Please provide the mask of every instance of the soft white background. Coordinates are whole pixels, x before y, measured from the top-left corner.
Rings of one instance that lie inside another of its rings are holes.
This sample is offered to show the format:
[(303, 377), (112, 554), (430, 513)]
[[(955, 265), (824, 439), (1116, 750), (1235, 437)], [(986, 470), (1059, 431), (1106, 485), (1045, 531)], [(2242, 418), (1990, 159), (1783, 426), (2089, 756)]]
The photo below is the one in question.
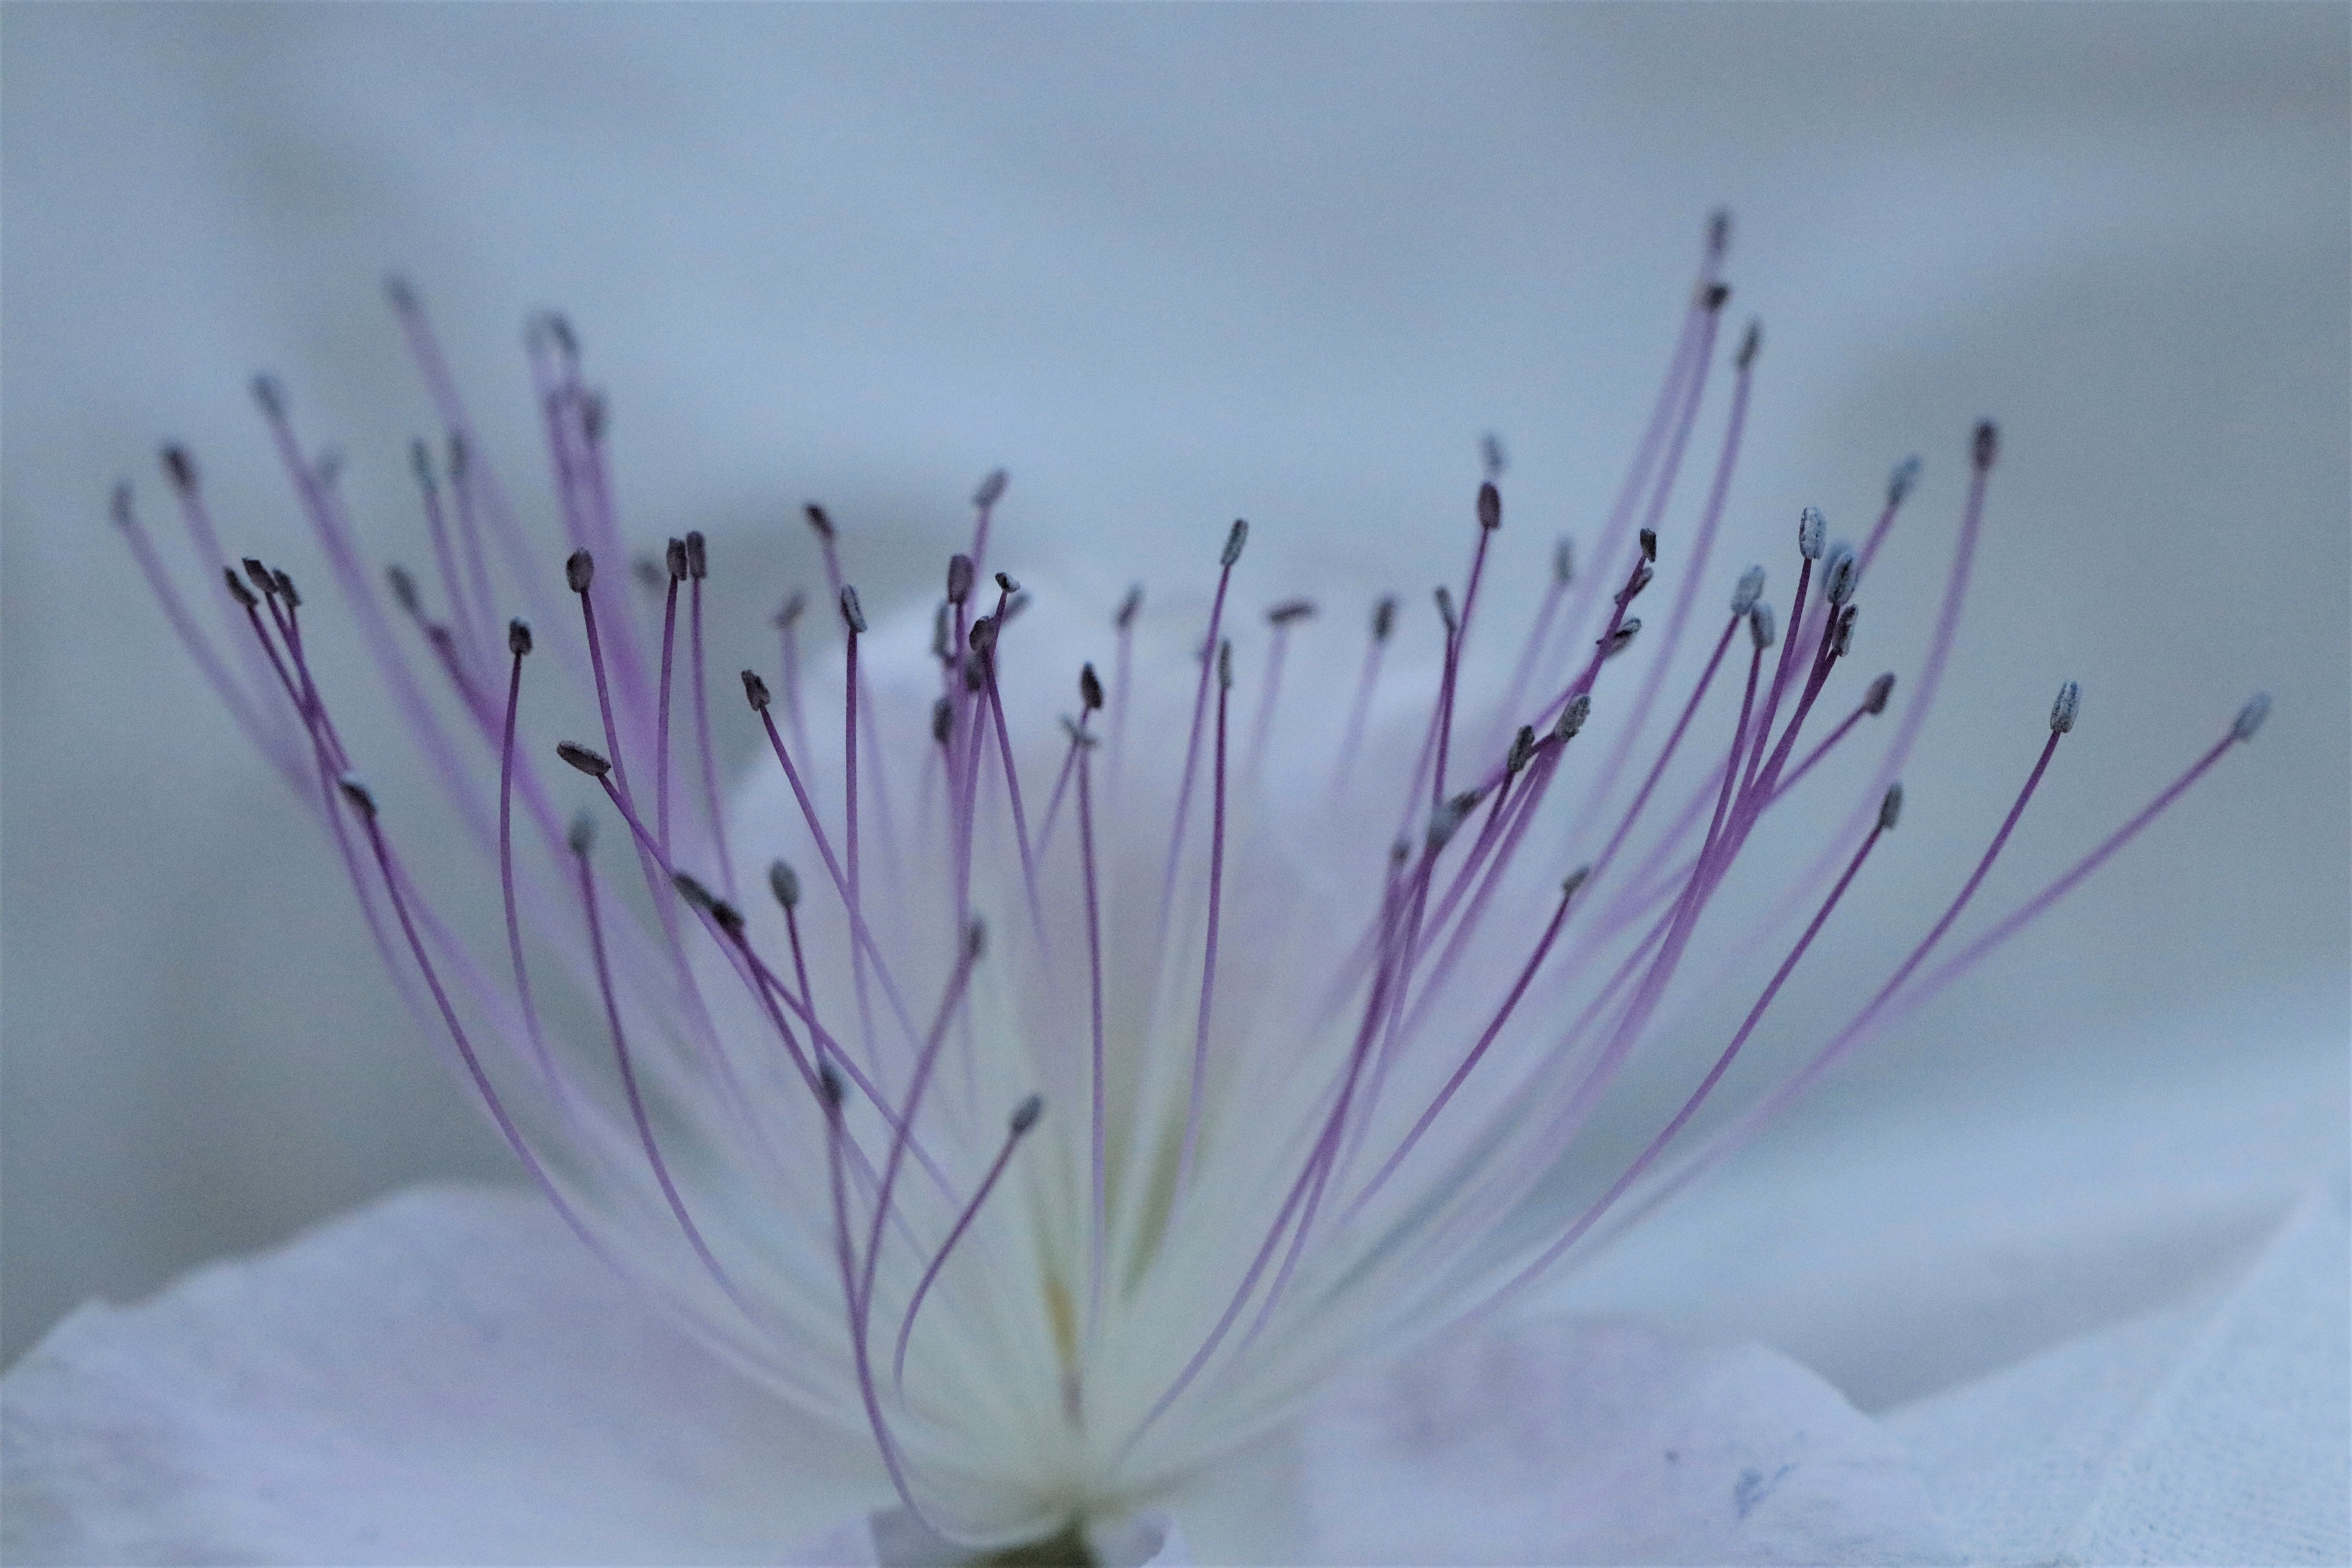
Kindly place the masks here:
[[(103, 518), (108, 488), (127, 474), (162, 523), (153, 442), (194, 444), (232, 544), (310, 563), (242, 388), (256, 367), (286, 376), (309, 430), (349, 453), (352, 490), (383, 553), (419, 554), (404, 447), (428, 425), (375, 285), (395, 265), (425, 290), (514, 482), (537, 479), (517, 334), (527, 310), (563, 305), (613, 396), (622, 495), (643, 536), (706, 528), (746, 632), (811, 561), (795, 507), (819, 496), (856, 530), (851, 561), (871, 603), (928, 588), (975, 476), (1008, 465), (1007, 563), (1118, 585), (1198, 569), (1234, 514), (1254, 519), (1252, 594), (1318, 589), (1351, 640), (1367, 595), (1457, 572), (1480, 430), (1509, 438), (1509, 563), (1537, 574), (1556, 527), (1592, 528), (1656, 380), (1707, 208), (1737, 209), (1732, 318), (1766, 317), (1765, 368), (1724, 572), (1767, 550), (1785, 594), (1788, 521), (1808, 500), (1857, 531), (1893, 458), (1918, 450), (1929, 465), (1911, 530), (1874, 582), (1861, 658), (1914, 668), (1958, 496), (1968, 423), (1994, 413), (2008, 436), (1971, 616), (1867, 918), (1833, 929), (1781, 1016), (1818, 1026), (1892, 963), (1977, 851), (2031, 755), (2057, 680), (2084, 683), (2084, 720), (1991, 896), (1996, 910), (2115, 823), (2266, 686), (2279, 705), (2260, 742), (2051, 923), (1850, 1071), (1790, 1138), (2017, 1101), (2021, 1141), (2183, 1100), (2148, 1083), (2283, 1073), (2336, 1121), (2347, 952), (2347, 12), (2336, 5), (1319, 8), (68, 7), (15, 4), (5, 12), (5, 1352), (11, 1357), (79, 1299), (142, 1295), (176, 1271), (427, 1173), (506, 1174), (504, 1160), (397, 1011), (328, 854), (184, 665)], [(1670, 1306), (1691, 1284), (1655, 1271), (1633, 1299)], [(1736, 1257), (1684, 1261), (1720, 1292)]]

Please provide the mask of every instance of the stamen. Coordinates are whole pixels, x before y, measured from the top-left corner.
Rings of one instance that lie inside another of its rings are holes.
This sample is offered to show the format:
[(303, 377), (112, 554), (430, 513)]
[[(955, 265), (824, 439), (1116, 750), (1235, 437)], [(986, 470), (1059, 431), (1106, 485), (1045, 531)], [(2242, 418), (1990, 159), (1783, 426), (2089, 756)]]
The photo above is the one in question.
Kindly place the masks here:
[(669, 732), (678, 588), (687, 575), (688, 564), (684, 541), (672, 537), (666, 547), (665, 601), (657, 701), (656, 837), (665, 857), (670, 852), (669, 811)]
[(905, 1360), (915, 1320), (946, 1261), (995, 1188), (1020, 1142), (1034, 1126), (1045, 1110), (1042, 1097), (1033, 1093), (1021, 1102), (1009, 1119), (1007, 1135), (971, 1200), (965, 1205), (940, 1247), (929, 1262), (903, 1315), (894, 1352), (893, 1381), (903, 1395)]

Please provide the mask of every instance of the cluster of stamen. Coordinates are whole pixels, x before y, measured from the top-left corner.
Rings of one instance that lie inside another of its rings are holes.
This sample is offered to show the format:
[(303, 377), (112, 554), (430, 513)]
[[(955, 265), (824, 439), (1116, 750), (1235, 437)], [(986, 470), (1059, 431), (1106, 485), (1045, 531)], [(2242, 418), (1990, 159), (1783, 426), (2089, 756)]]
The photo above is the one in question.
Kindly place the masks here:
[[(1940, 613), (1898, 725), (1846, 818), (1748, 943), (1798, 932), (1696, 1085), (1599, 1194), (1505, 1252), (1491, 1240), (1567, 1152), (1638, 1050), (1759, 825), (1895, 696), (1882, 673), (1822, 734), (1815, 712), (1854, 646), (1859, 591), (1916, 482), (1916, 461), (1899, 468), (1859, 549), (1805, 509), (1785, 627), (1751, 566), (1679, 704), (1664, 689), (1698, 616), (1744, 429), (1760, 338), (1752, 326), (1736, 353), (1725, 433), (1686, 544), (1662, 565), (1661, 531), (1710, 375), (1725, 288), (1717, 228), (1633, 468), (1581, 570), (1569, 540), (1501, 680), (1469, 679), (1503, 513), (1501, 443), (1487, 438), (1465, 578), (1435, 589), (1434, 683), (1407, 735), (1376, 722), (1402, 616), (1383, 596), (1332, 742), (1287, 805), (1275, 782), (1285, 663), (1318, 606), (1293, 596), (1268, 607), (1245, 745), (1230, 747), (1242, 668), (1227, 612), (1249, 530), (1235, 521), (1219, 554), (1183, 734), (1131, 735), (1144, 599), (1139, 585), (1109, 615), (1110, 679), (1083, 662), (1039, 811), (1007, 682), (1070, 681), (1070, 669), (1035, 671), (1013, 624), (1029, 600), (988, 558), (1003, 475), (990, 476), (929, 622), (937, 688), (910, 723), (879, 699), (835, 521), (808, 506), (842, 639), (836, 731), (800, 647), (810, 597), (795, 589), (775, 617), (777, 668), (740, 672), (743, 695), (823, 876), (768, 864), (772, 912), (746, 913), (706, 677), (707, 541), (692, 531), (622, 576), (598, 396), (583, 385), (570, 329), (549, 318), (530, 342), (570, 551), (556, 584), (488, 470), (413, 293), (393, 299), (449, 433), (445, 461), (413, 451), (436, 573), (368, 570), (330, 464), (305, 455), (275, 384), (257, 384), (262, 410), (354, 623), (467, 829), (498, 867), (506, 951), (483, 965), (412, 874), (321, 689), (291, 576), (253, 559), (224, 571), (220, 637), (193, 613), (121, 491), (116, 516), (190, 656), (287, 781), (318, 805), (394, 980), (445, 1039), (514, 1155), (589, 1247), (627, 1268), (681, 1243), (705, 1282), (667, 1291), (799, 1397), (854, 1396), (908, 1507), (967, 1536), (1000, 1528), (941, 1481), (955, 1400), (908, 1377), (927, 1306), (957, 1293), (965, 1344), (1009, 1301), (1032, 1302), (1006, 1365), (1034, 1334), (1077, 1479), (1042, 1504), (1048, 1523), (1172, 1474), (1296, 1402), (1300, 1357), (1318, 1369), (1507, 1298), (1652, 1209), (1742, 1143), (1861, 1042), (1921, 1005), (2063, 898), (2263, 721), (2263, 698), (2142, 811), (2031, 899), (1934, 966), (2077, 720), (2078, 689), (2063, 685), (2024, 782), (1971, 874), (1890, 976), (1797, 1070), (1685, 1150), (1683, 1141), (1903, 809), (1899, 773), (1943, 676), (1972, 566), (1997, 441), (1981, 426)], [(1359, 904), (1316, 909), (1323, 967), (1295, 978), (1304, 1046), (1286, 1104), (1235, 1108), (1278, 1079), (1220, 991), (1220, 954), (1267, 896), (1265, 875), (1234, 860), (1237, 836), (1291, 809), (1360, 823)], [(543, 642), (595, 698), (602, 736), (537, 749), (520, 739), (526, 671)], [(1150, 830), (1159, 873), (1141, 950), (1113, 942), (1111, 847)], [(833, 1328), (812, 1331), (810, 1280), (757, 1246), (770, 1197), (781, 1227), (826, 1260)], [(554, 963), (600, 1025), (603, 1071), (553, 1023), (533, 975)], [(174, 447), (163, 466), (198, 557), (225, 561), (192, 460)], [(599, 880), (597, 821), (618, 824), (644, 892)], [(561, 818), (548, 754), (593, 784), (599, 812)], [(1214, 1413), (1213, 1434), (1149, 1447), (1164, 1416), (1188, 1402)], [(1005, 1007), (1074, 1042), (1067, 1062), (1005, 1036)], [(997, 852), (1012, 865), (992, 936), (978, 910)], [(1679, 582), (1654, 630), (1632, 612), (1670, 569)], [(398, 638), (406, 619), (447, 697), (436, 701)], [(1017, 1005), (977, 999), (982, 963), (1002, 964)], [(1131, 772), (1149, 751), (1167, 764), (1148, 790)], [(639, 618), (658, 600), (658, 647), (646, 651)], [(1149, 995), (1139, 1037), (1119, 996)]]

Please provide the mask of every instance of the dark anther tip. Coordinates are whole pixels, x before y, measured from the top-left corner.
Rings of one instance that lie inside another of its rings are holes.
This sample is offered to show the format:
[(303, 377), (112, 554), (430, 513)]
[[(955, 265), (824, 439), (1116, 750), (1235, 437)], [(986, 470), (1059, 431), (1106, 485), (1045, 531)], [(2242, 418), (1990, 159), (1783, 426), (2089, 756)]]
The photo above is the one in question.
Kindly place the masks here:
[(532, 631), (528, 622), (519, 617), (510, 620), (508, 629), (508, 644), (510, 653), (517, 658), (528, 655), (534, 646)]
[(1921, 470), (1921, 458), (1913, 455), (1896, 466), (1890, 475), (1886, 493), (1886, 505), (1891, 508), (1900, 505), (1916, 485)]
[(1898, 781), (1889, 785), (1883, 798), (1877, 819), (1879, 831), (1892, 830), (1896, 825), (1900, 816), (1904, 796), (1903, 785)]
[(2054, 733), (2063, 734), (2070, 732), (2074, 726), (2079, 713), (2080, 691), (2078, 683), (2073, 680), (2063, 682), (2053, 705), (2049, 719), (2049, 727)]
[(971, 921), (966, 931), (966, 952), (969, 959), (976, 961), (984, 954), (986, 947), (986, 931), (985, 922), (976, 915)]
[(838, 1111), (845, 1097), (845, 1088), (838, 1071), (829, 1060), (819, 1064), (818, 1079), (821, 1098), (829, 1110)]
[(1501, 501), (1497, 487), (1490, 479), (1481, 484), (1476, 501), (1476, 514), (1479, 526), (1484, 530), (1491, 531), (1499, 528), (1501, 521)]
[(1706, 248), (1709, 258), (1719, 261), (1727, 255), (1732, 231), (1732, 216), (1728, 207), (1719, 207), (1713, 210), (1708, 216), (1706, 233)]
[(585, 548), (572, 552), (565, 563), (566, 583), (572, 591), (583, 595), (589, 591), (594, 577), (594, 563), (593, 554)]
[(740, 672), (747, 700), (754, 711), (765, 711), (771, 703), (771, 693), (762, 678), (755, 671), (746, 668)]
[(1021, 584), (1007, 573), (1000, 571), (993, 574), (995, 582), (1003, 593), (1009, 597), (1021, 592)]
[(586, 775), (602, 780), (611, 772), (612, 763), (596, 752), (572, 742), (559, 742), (556, 748), (558, 756), (565, 763)]
[(772, 893), (781, 907), (789, 910), (796, 906), (801, 895), (801, 886), (796, 871), (785, 861), (779, 859), (772, 862), (768, 871), (769, 883)]
[(1556, 542), (1553, 562), (1553, 569), (1556, 584), (1564, 588), (1572, 582), (1574, 574), (1574, 547), (1571, 538), (1562, 535)]
[(1717, 282), (1707, 287), (1703, 299), (1703, 308), (1709, 312), (1719, 311), (1730, 298), (1732, 289), (1727, 284)]
[(804, 504), (804, 515), (808, 522), (820, 537), (829, 541), (835, 537), (835, 528), (823, 507), (814, 502)]
[(1522, 726), (1516, 733), (1507, 759), (1507, 773), (1515, 776), (1524, 769), (1531, 756), (1535, 746), (1535, 734), (1532, 726)]
[(1392, 633), (1399, 604), (1396, 595), (1385, 595), (1375, 604), (1371, 620), (1371, 636), (1375, 643), (1385, 643)]
[(1036, 1124), (1045, 1105), (1041, 1095), (1032, 1093), (1016, 1107), (1009, 1121), (1010, 1134), (1015, 1138), (1024, 1135)]
[(1999, 447), (1999, 434), (1997, 426), (1990, 419), (1979, 423), (1975, 428), (1972, 443), (1972, 462), (1979, 472), (1989, 470), (1996, 459)]
[(961, 605), (967, 601), (975, 577), (976, 568), (971, 557), (961, 552), (950, 557), (947, 573), (946, 597), (950, 605)]
[(1433, 599), (1444, 627), (1447, 637), (1450, 640), (1458, 631), (1458, 622), (1450, 589), (1441, 584), (1433, 591)]
[(1638, 538), (1643, 557), (1645, 562), (1654, 563), (1657, 557), (1657, 535), (1654, 529), (1644, 528), (1639, 531)]
[(1591, 875), (1591, 866), (1586, 865), (1578, 868), (1563, 879), (1562, 888), (1563, 901), (1572, 899)]
[(185, 448), (175, 444), (162, 448), (160, 458), (164, 474), (171, 484), (183, 494), (192, 494), (197, 488), (197, 474), (193, 459)]
[(839, 602), (840, 613), (849, 632), (854, 635), (866, 633), (866, 626), (856, 588), (852, 585), (845, 584), (841, 591)]
[(273, 579), (276, 590), (289, 609), (299, 608), (302, 601), (293, 581), (288, 573), (281, 569), (273, 572)]
[(1139, 610), (1143, 598), (1143, 588), (1139, 583), (1130, 586), (1114, 616), (1114, 627), (1123, 631), (1131, 626)]
[(249, 610), (256, 608), (259, 601), (235, 569), (225, 567), (222, 571), (226, 586), (233, 598), (243, 607)]
[(672, 582), (684, 580), (689, 573), (685, 542), (677, 538), (670, 538), (665, 546), (664, 563), (667, 578)]
[(728, 936), (738, 939), (744, 935), (746, 928), (744, 917), (733, 905), (723, 900), (713, 900), (709, 911), (714, 921)]
[(255, 401), (266, 416), (274, 421), (282, 420), (286, 416), (287, 401), (282, 384), (272, 375), (263, 374), (253, 376), (249, 388)]
[(1750, 320), (1736, 357), (1736, 367), (1744, 372), (1751, 368), (1760, 349), (1761, 331), (1759, 320)]
[(419, 301), (412, 282), (404, 275), (395, 271), (386, 273), (383, 279), (383, 286), (387, 300), (394, 310), (403, 314), (412, 313), (417, 309)]
[(1266, 612), (1268, 622), (1276, 626), (1282, 626), (1314, 616), (1318, 608), (1313, 601), (1304, 598), (1293, 598), (1278, 604)]
[(119, 526), (128, 528), (133, 526), (135, 520), (133, 510), (131, 485), (126, 480), (117, 480), (111, 494), (110, 510), (112, 521)]
[(1887, 706), (1895, 683), (1895, 676), (1892, 671), (1883, 673), (1874, 680), (1866, 691), (1862, 706), (1864, 711), (1874, 716), (1883, 712)]
[(931, 717), (930, 731), (935, 743), (945, 745), (952, 733), (953, 707), (950, 699), (941, 697), (934, 700)]
[(1079, 679), (1079, 689), (1083, 708), (1089, 712), (1104, 707), (1104, 691), (1099, 679), (1092, 663), (1083, 665)]
[(1826, 520), (1820, 509), (1809, 506), (1801, 510), (1798, 534), (1801, 555), (1807, 560), (1820, 559), (1826, 546)]
[(245, 574), (253, 585), (266, 596), (275, 592), (275, 583), (272, 574), (257, 558), (245, 557), (241, 562)]
[(1555, 725), (1552, 734), (1553, 739), (1563, 743), (1579, 734), (1589, 719), (1591, 702), (1590, 693), (1580, 693), (1567, 704)]
[(2239, 742), (2250, 742), (2262, 727), (2271, 710), (2272, 699), (2267, 692), (2256, 692), (2242, 708), (2234, 719), (2231, 729), (2231, 738)]
[(345, 797), (364, 818), (372, 821), (377, 816), (377, 805), (370, 788), (357, 774), (346, 773), (338, 781), (339, 788)]
[(390, 591), (398, 606), (409, 616), (415, 616), (421, 613), (421, 602), (413, 576), (403, 565), (396, 563), (387, 565), (386, 579)]
[(1236, 519), (1230, 531), (1220, 555), (1220, 566), (1229, 569), (1238, 562), (1245, 544), (1248, 532), (1248, 525), (1245, 520)]
[(569, 826), (566, 837), (567, 847), (575, 856), (585, 857), (594, 843), (595, 826), (593, 818), (584, 811), (574, 815)]
[(699, 881), (688, 873), (676, 872), (672, 879), (675, 888), (688, 904), (700, 910), (709, 911), (713, 903), (712, 896)]
[(984, 658), (992, 651), (996, 644), (1000, 625), (996, 617), (984, 616), (974, 620), (967, 630), (967, 640), (970, 649)]
[(983, 509), (992, 508), (1003, 496), (1009, 483), (1007, 471), (1000, 468), (992, 470), (983, 479), (973, 493), (972, 503), (975, 507)]
[(685, 537), (683, 543), (688, 576), (696, 580), (706, 579), (709, 572), (706, 537), (698, 531), (689, 531)]
[(1233, 683), (1232, 643), (1230, 639), (1222, 639), (1219, 645), (1217, 659), (1217, 676), (1221, 690), (1231, 689)]
[(778, 629), (788, 629), (795, 625), (805, 610), (805, 596), (800, 589), (795, 588), (786, 596), (772, 622)]

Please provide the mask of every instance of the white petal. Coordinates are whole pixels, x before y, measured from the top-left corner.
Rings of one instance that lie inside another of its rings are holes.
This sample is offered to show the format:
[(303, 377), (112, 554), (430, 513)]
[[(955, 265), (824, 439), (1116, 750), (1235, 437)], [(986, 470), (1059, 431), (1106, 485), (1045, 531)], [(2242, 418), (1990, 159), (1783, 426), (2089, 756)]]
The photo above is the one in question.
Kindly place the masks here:
[(2342, 1563), (2352, 1557), (2351, 1358), (2347, 1358), (2347, 1218), (2342, 1189), (2318, 1193), (2300, 1206), (2242, 1279), (2135, 1322), (2081, 1338), (1983, 1381), (1897, 1410), (1887, 1424), (1912, 1441), (1936, 1495), (1974, 1561)]
[(66, 1320), (0, 1383), (0, 1433), (5, 1434), (5, 1558), (9, 1563), (593, 1563), (766, 1561), (831, 1518), (876, 1500), (878, 1480), (866, 1443), (845, 1439), (753, 1386), (646, 1308), (569, 1234), (534, 1194), (490, 1189), (426, 1188), (398, 1194), (258, 1258), (205, 1268), (138, 1307), (86, 1306)]
[(1515, 1326), (1465, 1329), (1352, 1384), (1307, 1424), (1307, 1470), (1318, 1560), (1340, 1563), (1904, 1563), (1947, 1560), (1930, 1500), (1900, 1445), (1814, 1374), (1760, 1345), (1706, 1345), (1635, 1326), (1554, 1317)]
[[(902, 1508), (873, 1510), (785, 1552), (781, 1568), (956, 1568), (970, 1562), (971, 1551), (940, 1539)], [(1089, 1542), (1103, 1568), (1187, 1568), (1195, 1560), (1188, 1552), (1181, 1529), (1165, 1513), (1152, 1510), (1089, 1531)]]

